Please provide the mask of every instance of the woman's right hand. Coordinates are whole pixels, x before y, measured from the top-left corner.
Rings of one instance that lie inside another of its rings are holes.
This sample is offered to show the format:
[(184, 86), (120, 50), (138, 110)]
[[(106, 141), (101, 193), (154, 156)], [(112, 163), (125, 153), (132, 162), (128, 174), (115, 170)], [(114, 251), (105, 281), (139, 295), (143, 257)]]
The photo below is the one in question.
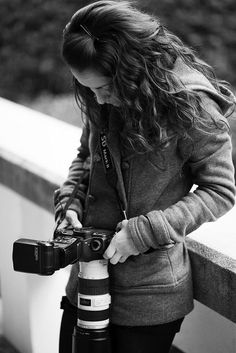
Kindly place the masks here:
[(78, 218), (78, 216), (76, 212), (72, 210), (67, 210), (66, 215), (64, 219), (60, 225), (59, 225), (57, 229), (62, 229), (70, 227), (72, 227), (76, 229), (78, 229), (82, 228), (82, 225)]

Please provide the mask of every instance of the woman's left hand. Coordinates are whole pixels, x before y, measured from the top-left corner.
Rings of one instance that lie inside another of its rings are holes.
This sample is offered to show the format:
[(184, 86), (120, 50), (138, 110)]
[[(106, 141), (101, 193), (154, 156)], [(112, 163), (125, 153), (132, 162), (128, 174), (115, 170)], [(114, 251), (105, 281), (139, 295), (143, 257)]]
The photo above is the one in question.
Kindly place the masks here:
[(111, 264), (116, 264), (119, 262), (123, 263), (124, 262), (125, 262), (128, 257), (132, 255), (138, 255), (139, 253), (134, 244), (128, 229), (128, 220), (124, 220), (117, 225), (118, 230), (113, 237), (110, 243), (103, 256), (104, 258), (110, 260)]

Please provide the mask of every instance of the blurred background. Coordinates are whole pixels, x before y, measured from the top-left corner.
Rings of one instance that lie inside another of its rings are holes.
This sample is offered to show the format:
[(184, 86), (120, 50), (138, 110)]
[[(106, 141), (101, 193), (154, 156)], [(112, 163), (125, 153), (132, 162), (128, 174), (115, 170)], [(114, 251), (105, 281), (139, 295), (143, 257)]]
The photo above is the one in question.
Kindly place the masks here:
[[(0, 0), (0, 96), (33, 108), (78, 126), (81, 122), (73, 98), (70, 74), (60, 55), (61, 36), (64, 27), (74, 12), (79, 8), (93, 1), (83, 0)], [(231, 0), (137, 0), (139, 7), (146, 9), (160, 17), (164, 25), (181, 37), (182, 40), (194, 49), (209, 63), (215, 68), (218, 77), (227, 80), (236, 88), (236, 0)]]
[[(61, 56), (61, 41), (63, 29), (75, 11), (85, 5), (95, 1), (79, 0), (0, 0), (0, 97), (19, 103), (67, 122), (76, 126), (81, 126), (80, 112), (76, 106), (73, 95), (71, 75)], [(236, 88), (236, 0), (135, 0), (139, 7), (157, 15), (168, 28), (175, 33), (187, 44), (197, 51), (201, 57), (214, 67), (218, 78), (228, 80), (235, 92)], [(232, 131), (233, 153), (234, 163), (236, 167), (236, 120), (231, 119), (230, 123)], [(0, 353), (7, 350), (1, 344), (6, 344), (0, 340), (0, 349)]]

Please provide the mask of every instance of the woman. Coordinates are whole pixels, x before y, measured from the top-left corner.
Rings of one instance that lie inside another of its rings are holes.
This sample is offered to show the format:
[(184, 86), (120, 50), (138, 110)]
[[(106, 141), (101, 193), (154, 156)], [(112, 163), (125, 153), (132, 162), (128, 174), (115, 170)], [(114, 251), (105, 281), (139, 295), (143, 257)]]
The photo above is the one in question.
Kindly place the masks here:
[[(210, 66), (202, 61), (174, 35), (161, 25), (158, 19), (135, 9), (129, 2), (98, 1), (83, 8), (76, 12), (64, 30), (62, 54), (73, 75), (76, 99), (84, 114), (84, 127), (78, 154), (71, 166), (68, 178), (57, 193), (56, 202), (56, 219), (58, 219), (74, 187), (80, 180), (78, 189), (60, 227), (71, 225), (75, 228), (90, 226), (116, 231), (103, 256), (109, 260), (110, 287), (111, 295), (110, 330), (113, 353), (127, 352), (168, 352), (175, 335), (179, 331), (183, 319), (193, 308), (191, 269), (184, 237), (205, 222), (213, 221), (228, 211), (235, 203), (234, 172), (231, 154), (231, 144), (227, 119), (234, 107), (234, 98), (226, 86), (216, 79)], [(70, 352), (72, 329), (76, 322), (77, 288), (78, 265), (74, 264), (67, 287), (61, 331), (60, 352)], [(115, 171), (115, 182), (110, 183), (104, 170), (104, 156), (100, 147), (101, 137), (105, 137)]]

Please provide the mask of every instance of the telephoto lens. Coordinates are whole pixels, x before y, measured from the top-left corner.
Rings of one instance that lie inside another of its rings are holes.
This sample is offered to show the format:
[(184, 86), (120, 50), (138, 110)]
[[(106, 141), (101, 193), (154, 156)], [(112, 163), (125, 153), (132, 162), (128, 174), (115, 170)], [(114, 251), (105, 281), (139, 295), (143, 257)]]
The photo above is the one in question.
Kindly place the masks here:
[(79, 262), (80, 270), (78, 278), (78, 285), (79, 289), (78, 298), (78, 314), (77, 325), (74, 330), (73, 337), (73, 349), (72, 353), (76, 353), (80, 352), (87, 353), (110, 353), (110, 344), (108, 328), (109, 322), (109, 310), (111, 299), (109, 292), (108, 260), (103, 259), (86, 262)]

